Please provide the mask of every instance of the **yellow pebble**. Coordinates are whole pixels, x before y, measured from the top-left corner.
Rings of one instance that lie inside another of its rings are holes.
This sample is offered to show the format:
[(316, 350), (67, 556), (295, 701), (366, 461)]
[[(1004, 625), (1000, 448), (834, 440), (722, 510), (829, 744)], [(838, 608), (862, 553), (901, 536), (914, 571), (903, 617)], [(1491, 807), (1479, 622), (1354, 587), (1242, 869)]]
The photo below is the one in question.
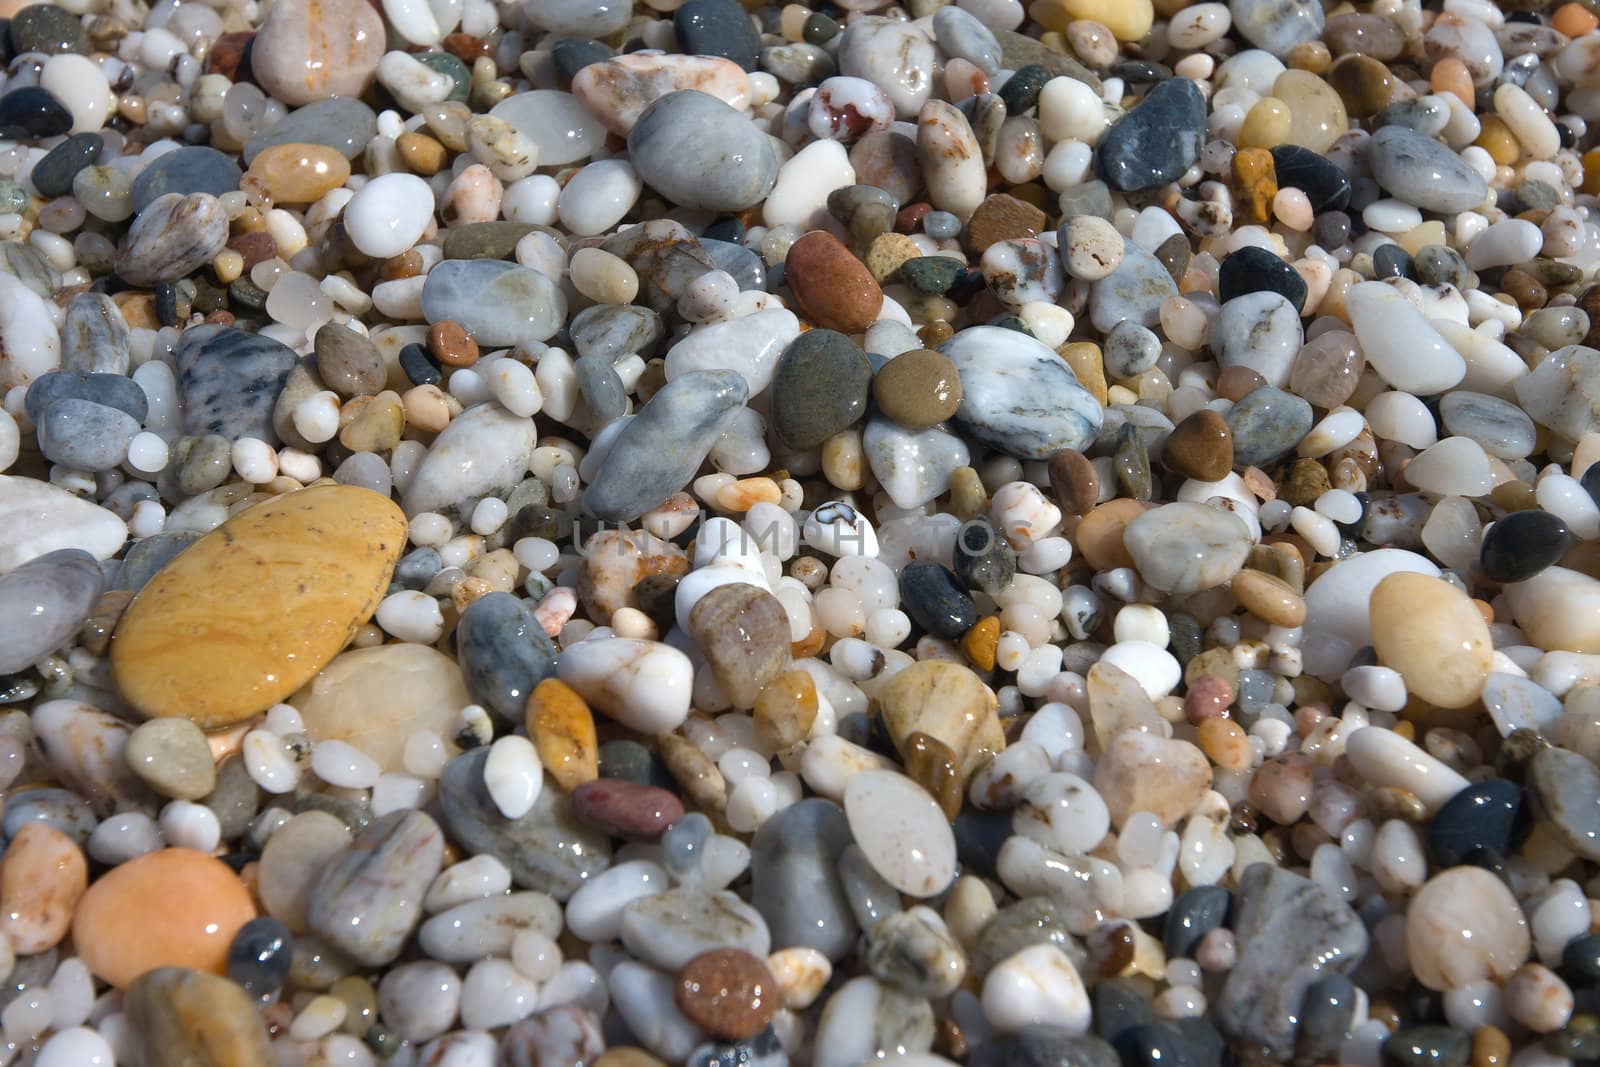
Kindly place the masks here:
[(1257, 101), (1247, 113), (1238, 136), (1238, 144), (1242, 148), (1269, 149), (1283, 143), (1289, 136), (1292, 118), (1289, 107), (1281, 100), (1268, 96)]
[(1069, 364), (1081, 385), (1093, 394), (1103, 408), (1107, 403), (1108, 395), (1102, 351), (1093, 341), (1067, 342), (1056, 351)]
[(995, 616), (988, 616), (978, 621), (963, 636), (961, 640), (962, 651), (976, 668), (982, 671), (989, 671), (994, 669), (996, 661), (996, 652), (1000, 629), (999, 619)]
[(752, 713), (757, 738), (776, 750), (787, 749), (807, 737), (815, 721), (819, 706), (814, 679), (804, 670), (790, 670), (767, 682), (757, 694)]
[(328, 192), (343, 185), (351, 173), (350, 163), (339, 151), (327, 146), (314, 144), (291, 143), (271, 146), (261, 151), (252, 161), (247, 176), (254, 177), (263, 183), (275, 203), (312, 203)]
[(1521, 152), (1520, 143), (1503, 120), (1497, 115), (1480, 115), (1482, 129), (1478, 137), (1473, 143), (1486, 151), (1497, 165), (1508, 166), (1516, 161)]
[(1232, 168), (1236, 210), (1243, 222), (1266, 223), (1270, 217), (1273, 201), (1279, 190), (1273, 158), (1265, 147), (1248, 147), (1237, 150), (1232, 161)]
[(242, 275), (244, 257), (238, 252), (228, 249), (218, 255), (213, 261), (212, 267), (219, 281), (225, 284), (230, 283)]
[(1280, 75), (1273, 86), (1272, 95), (1288, 106), (1291, 114), (1291, 122), (1286, 141), (1320, 153), (1324, 152), (1350, 127), (1346, 107), (1336, 91), (1320, 77), (1307, 71), (1290, 69)]
[(598, 742), (593, 714), (584, 699), (567, 684), (550, 677), (540, 682), (529, 696), (525, 709), (525, 726), (539, 753), (541, 762), (561, 787), (568, 792), (598, 777)]
[(720, 488), (716, 494), (715, 503), (718, 508), (735, 513), (743, 513), (758, 503), (778, 503), (782, 496), (781, 489), (773, 479), (764, 476), (737, 480)]
[(1212, 762), (1225, 771), (1236, 772), (1246, 770), (1253, 764), (1254, 754), (1248, 737), (1242, 728), (1231, 719), (1220, 717), (1211, 717), (1202, 720), (1197, 727), (1198, 737), (1201, 749)]
[(1038, 0), (1029, 7), (1029, 14), (1046, 30), (1063, 31), (1069, 22), (1080, 19), (1097, 22), (1108, 28), (1119, 41), (1128, 42), (1141, 40), (1151, 31), (1155, 14), (1153, 0)]
[(1583, 174), (1582, 190), (1585, 194), (1592, 195), (1600, 194), (1600, 149), (1592, 149), (1584, 154), (1582, 158)]

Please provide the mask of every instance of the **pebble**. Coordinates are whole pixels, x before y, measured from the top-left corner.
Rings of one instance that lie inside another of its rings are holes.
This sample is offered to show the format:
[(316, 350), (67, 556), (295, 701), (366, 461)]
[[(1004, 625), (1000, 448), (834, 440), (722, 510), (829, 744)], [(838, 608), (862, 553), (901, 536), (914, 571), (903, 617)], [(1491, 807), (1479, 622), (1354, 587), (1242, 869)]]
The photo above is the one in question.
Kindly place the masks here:
[(1121, 827), (1134, 812), (1149, 812), (1164, 825), (1174, 825), (1200, 801), (1209, 780), (1208, 764), (1199, 749), (1185, 741), (1158, 738), (1135, 731), (1125, 731), (1112, 738), (1104, 757), (1095, 767), (1093, 786), (1104, 801), (1114, 826)]
[(748, 81), (738, 63), (719, 54), (656, 55), (640, 53), (612, 57), (588, 64), (571, 77), (571, 94), (614, 133), (626, 137), (650, 103), (672, 92), (694, 90), (710, 95), (743, 112), (750, 104)]
[(1406, 913), (1406, 949), (1415, 978), (1429, 989), (1447, 991), (1487, 979), (1504, 980), (1529, 956), (1531, 944), (1527, 923), (1510, 890), (1492, 873), (1476, 866), (1457, 866), (1434, 875), (1412, 897)]
[(192, 801), (202, 800), (212, 792), (217, 782), (212, 753), (203, 733), (192, 721), (180, 718), (153, 719), (140, 725), (128, 737), (123, 754), (132, 770), (148, 785), (163, 796)]
[(239, 929), (230, 945), (226, 976), (252, 995), (268, 995), (280, 989), (288, 979), (291, 971), (292, 944), (290, 931), (282, 924), (271, 918), (262, 917), (250, 920)]
[(77, 841), (44, 822), (31, 822), (22, 826), (9, 841), (0, 873), (0, 930), (16, 954), (31, 955), (53, 948), (65, 938), (72, 923), (74, 911), (88, 884), (87, 863)]
[[(739, 111), (714, 96), (691, 88), (663, 95), (646, 107), (628, 134), (629, 155), (636, 170), (645, 183), (680, 205), (725, 212), (742, 210), (762, 201), (777, 181), (778, 163), (765, 136), (756, 131)], [(690, 0), (699, 3), (722, 5), (729, 0)], [(705, 166), (684, 166), (690, 161), (703, 161)]]
[(876, 318), (883, 302), (882, 290), (863, 263), (855, 258), (836, 238), (824, 231), (812, 231), (790, 246), (785, 261), (786, 279), (805, 314), (819, 327), (848, 334), (862, 333)]
[(620, 935), (624, 945), (636, 958), (667, 971), (679, 971), (702, 953), (719, 948), (735, 948), (763, 958), (770, 948), (770, 934), (760, 913), (733, 893), (725, 890), (713, 892), (690, 888), (679, 888), (640, 898), (627, 905), (622, 914)]
[(1528, 819), (1522, 788), (1507, 779), (1491, 779), (1470, 786), (1450, 798), (1437, 812), (1423, 835), (1430, 859), (1440, 869), (1459, 866), (1477, 849), (1484, 848), (1507, 854), (1526, 830)]
[(377, 117), (369, 106), (356, 99), (342, 96), (316, 101), (290, 111), (275, 123), (250, 138), (243, 147), (242, 158), (247, 166), (253, 163), (255, 157), (267, 148), (285, 144), (303, 144), (320, 145), (333, 148), (348, 160), (353, 160), (365, 150), (367, 145), (377, 134)]
[[(181, 716), (206, 729), (241, 723), (287, 697), (326, 666), (377, 606), (404, 543), (404, 523), (397, 507), (370, 491), (329, 485), (277, 497), (243, 513), (201, 539), (155, 576), (124, 614), (112, 639), (111, 661), (119, 691), (144, 717)], [(235, 644), (240, 626), (251, 632), (253, 656), (244, 654)], [(295, 544), (298, 554), (284, 560), (278, 555), (280, 544)], [(205, 655), (205, 648), (231, 646), (233, 652)], [(186, 635), (180, 647), (170, 643), (173, 632)]]
[(761, 958), (737, 948), (718, 948), (703, 953), (688, 961), (678, 973), (674, 996), (678, 1008), (694, 1024), (714, 1036), (732, 1041), (749, 1040), (762, 1032), (772, 1020), (779, 1006), (777, 981)]
[(1425, 210), (1448, 214), (1471, 210), (1480, 207), (1488, 190), (1483, 178), (1443, 144), (1403, 126), (1383, 126), (1373, 134), (1368, 149), (1368, 157), (1373, 176), (1384, 189), (1400, 199)]
[(1219, 365), (1225, 368), (1244, 368), (1258, 373), (1267, 384), (1279, 388), (1286, 384), (1303, 343), (1303, 336), (1296, 304), (1278, 292), (1267, 290), (1234, 297), (1226, 303), (1212, 326), (1210, 340), (1218, 355)]
[(267, 1067), (276, 1060), (269, 1046), (267, 1030), (249, 994), (233, 982), (180, 964), (153, 968), (128, 985), (123, 997), (127, 1031), (145, 1060), (159, 1062), (215, 1064), (219, 1067)]
[(640, 841), (657, 841), (684, 813), (683, 805), (676, 795), (663, 789), (613, 778), (587, 781), (572, 791), (573, 810), (578, 819), (615, 837)]
[(721, 586), (706, 593), (690, 611), (688, 632), (698, 645), (722, 693), (737, 708), (753, 707), (761, 688), (778, 677), (789, 665), (790, 629), (787, 612), (777, 598), (756, 586), (741, 583)]
[(473, 602), (462, 614), (456, 630), (456, 648), (462, 676), (472, 697), (502, 719), (513, 723), (520, 720), (533, 687), (554, 675), (557, 665), (557, 652), (529, 606), (507, 593), (492, 592)]
[(72, 935), (79, 957), (95, 976), (121, 989), (155, 968), (186, 968), (218, 974), (225, 974), (229, 947), (238, 930), (256, 915), (249, 893), (234, 872), (220, 861), (189, 849), (165, 848), (127, 861), (97, 878), (79, 900), (72, 919)]
[(778, 811), (759, 828), (751, 842), (752, 903), (765, 919), (775, 947), (787, 949), (799, 946), (815, 950), (831, 961), (840, 960), (854, 947), (858, 928), (838, 876), (838, 858), (852, 840), (852, 830), (842, 809), (834, 802), (818, 797), (803, 799)]
[(1120, 265), (1109, 274), (1093, 283), (1090, 290), (1089, 311), (1091, 322), (1096, 329), (1107, 333), (1121, 321), (1130, 320), (1151, 329), (1160, 323), (1159, 310), (1168, 297), (1176, 297), (1178, 293), (1173, 277), (1156, 257), (1136, 244), (1125, 240)]
[(454, 419), (435, 438), (412, 475), (401, 499), (402, 508), (409, 516), (460, 508), (461, 502), (509, 492), (524, 476), (537, 439), (532, 419), (513, 414), (497, 403), (476, 404)]
[(757, 69), (761, 42), (746, 11), (730, 0), (689, 0), (674, 12), (673, 29), (686, 54), (724, 57), (737, 63), (747, 72)]
[(207, 146), (188, 146), (166, 153), (140, 172), (133, 182), (131, 190), (133, 212), (139, 213), (161, 196), (171, 193), (187, 196), (198, 192), (217, 197), (237, 189), (243, 176), (236, 162), (227, 154)]
[(273, 423), (273, 406), (285, 387), (296, 361), (294, 351), (267, 337), (224, 326), (200, 325), (185, 331), (177, 353), (178, 391), (182, 402), (184, 431), (193, 436), (217, 435), (231, 442), (247, 437), (273, 444), (279, 439)]
[(431, 324), (448, 321), (459, 323), (476, 343), (483, 347), (524, 345), (548, 339), (559, 329), (566, 316), (565, 298), (551, 280), (537, 270), (496, 260), (453, 260), (446, 261), (430, 272), (422, 291), (422, 314)]
[(252, 42), (249, 61), (252, 74), (266, 92), (292, 106), (311, 104), (332, 97), (360, 97), (371, 82), (384, 53), (385, 35), (382, 19), (375, 7), (353, 0), (293, 0), (269, 13)]
[(1042, 344), (998, 327), (974, 327), (962, 332), (939, 348), (958, 370), (963, 396), (955, 418), (956, 423), (977, 439), (1009, 455), (1042, 460), (1063, 449), (1081, 450), (1098, 434), (1103, 416), (1099, 405), (1079, 383), (1069, 367)]
[(1382, 580), (1373, 590), (1371, 604), (1373, 643), (1381, 661), (1399, 671), (1406, 681), (1408, 691), (1437, 706), (1449, 708), (1464, 707), (1480, 697), (1491, 663), (1492, 646), (1488, 626), (1468, 597), (1444, 581), (1421, 574), (1395, 573)]
[(1206, 103), (1194, 83), (1185, 78), (1174, 78), (1157, 84), (1142, 100), (1106, 132), (1098, 148), (1099, 175), (1111, 188), (1123, 191), (1138, 191), (1158, 187), (1176, 179), (1198, 159), (1204, 136)]
[(1171, 593), (1193, 593), (1229, 582), (1242, 566), (1250, 548), (1250, 532), (1242, 520), (1228, 512), (1205, 504), (1173, 503), (1145, 512), (1128, 523), (1123, 540), (1143, 580), (1156, 588)]
[(925, 504), (949, 490), (956, 471), (967, 466), (971, 458), (968, 446), (959, 437), (936, 425), (919, 430), (909, 429), (886, 418), (870, 417), (862, 436), (862, 445), (870, 470), (897, 507), (915, 508)]
[(354, 747), (386, 772), (404, 769), (406, 743), (417, 732), (428, 731), (443, 739), (443, 752), (454, 755), (453, 735), (459, 710), (472, 702), (459, 665), (449, 657), (423, 644), (397, 643), (342, 652), (307, 685), (288, 699), (300, 712), (305, 732), (314, 741), (341, 741)]
[(116, 272), (124, 281), (137, 286), (152, 286), (181, 278), (214, 259), (224, 248), (228, 235), (228, 218), (216, 196), (201, 192), (187, 195), (171, 193), (156, 197), (134, 219), (125, 245), (116, 261)]
[(1089, 998), (1082, 979), (1068, 957), (1055, 945), (1041, 944), (1023, 949), (991, 969), (983, 982), (982, 997), (985, 1017), (1002, 1032), (1016, 1032), (1028, 1027), (1047, 1023), (1071, 1034), (1082, 1034), (1088, 1030), (1091, 1014)]
[[(771, 380), (771, 417), (773, 430), (785, 445), (794, 449), (813, 448), (859, 421), (866, 414), (869, 389), (874, 387), (872, 366), (863, 350), (845, 335), (827, 329), (812, 329), (791, 341), (778, 359)], [(933, 423), (908, 423), (915, 427)], [(751, 388), (752, 396), (761, 390)]]
[(52, 551), (36, 556), (0, 577), (0, 650), (0, 674), (18, 673), (65, 645), (90, 614), (103, 589), (104, 581), (96, 559), (80, 549), (71, 548)]
[(1581, 856), (1591, 858), (1600, 853), (1600, 821), (1596, 817), (1596, 804), (1600, 799), (1600, 777), (1591, 763), (1580, 755), (1563, 748), (1549, 748), (1538, 751), (1528, 763), (1528, 783), (1538, 799), (1541, 823), (1548, 825), (1564, 845)]

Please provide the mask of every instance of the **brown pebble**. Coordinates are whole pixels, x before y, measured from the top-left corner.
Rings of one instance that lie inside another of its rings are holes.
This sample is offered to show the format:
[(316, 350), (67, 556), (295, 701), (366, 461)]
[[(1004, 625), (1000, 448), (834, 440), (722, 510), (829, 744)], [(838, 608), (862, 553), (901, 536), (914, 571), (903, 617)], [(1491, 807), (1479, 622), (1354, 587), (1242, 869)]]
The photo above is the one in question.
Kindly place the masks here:
[(920, 227), (925, 216), (933, 210), (932, 205), (924, 201), (918, 201), (901, 208), (895, 217), (894, 228), (896, 232), (908, 235), (915, 234)]
[(467, 33), (456, 32), (446, 35), (440, 43), (443, 49), (470, 67), (476, 58), (492, 55), (492, 49), (484, 39)]
[(815, 722), (819, 706), (814, 680), (808, 672), (796, 669), (785, 672), (762, 687), (755, 700), (752, 716), (757, 738), (775, 750), (787, 749), (805, 739)]
[(1485, 1025), (1477, 1028), (1472, 1035), (1472, 1067), (1504, 1067), (1510, 1058), (1511, 1048), (1510, 1040), (1503, 1030), (1491, 1025)]
[(1134, 566), (1133, 559), (1124, 544), (1124, 534), (1128, 523), (1149, 508), (1149, 504), (1126, 498), (1121, 498), (1099, 505), (1089, 512), (1077, 526), (1073, 539), (1084, 560), (1097, 571)]
[(410, 249), (383, 262), (379, 269), (378, 276), (380, 281), (398, 280), (418, 276), (422, 271), (423, 263), (421, 255), (416, 249)]
[(1261, 148), (1241, 148), (1235, 154), (1231, 163), (1235, 200), (1235, 210), (1245, 222), (1266, 223), (1272, 216), (1273, 200), (1279, 190), (1273, 158), (1269, 150)]
[(1162, 451), (1162, 463), (1172, 472), (1186, 478), (1210, 482), (1225, 478), (1233, 466), (1233, 445), (1231, 431), (1222, 415), (1210, 408), (1202, 407), (1183, 419), (1167, 438)]
[(431, 176), (443, 169), (448, 157), (448, 152), (440, 142), (425, 134), (409, 130), (396, 139), (395, 148), (408, 169), (422, 176)]
[(80, 627), (77, 637), (78, 643), (86, 650), (97, 656), (103, 656), (109, 646), (111, 636), (117, 623), (133, 597), (133, 590), (116, 589), (104, 592), (97, 601), (90, 615)]
[(1044, 211), (1014, 196), (1003, 193), (995, 193), (986, 198), (974, 212), (968, 223), (965, 240), (973, 252), (980, 255), (991, 246), (1001, 241), (1036, 237), (1046, 227), (1047, 217)]
[(1243, 569), (1236, 574), (1232, 582), (1232, 591), (1243, 607), (1251, 614), (1271, 625), (1287, 627), (1298, 627), (1305, 621), (1306, 605), (1304, 599), (1286, 583), (1278, 578), (1255, 570)]
[(1064, 512), (1075, 515), (1084, 515), (1094, 508), (1100, 493), (1099, 478), (1094, 466), (1082, 453), (1070, 450), (1062, 450), (1052, 455), (1048, 462), (1050, 482), (1055, 498)]
[(936, 801), (948, 820), (953, 821), (961, 810), (964, 794), (962, 773), (955, 754), (950, 747), (927, 733), (917, 731), (910, 734), (901, 749), (908, 775), (928, 792)]
[(1332, 488), (1327, 472), (1318, 460), (1303, 457), (1297, 459), (1291, 464), (1288, 475), (1278, 485), (1278, 496), (1293, 506), (1312, 506), (1321, 495)]
[(428, 332), (428, 343), (430, 351), (440, 362), (450, 366), (466, 367), (475, 364), (479, 357), (479, 347), (459, 323), (451, 320), (444, 320), (433, 325)]
[(264, 231), (236, 234), (227, 241), (226, 248), (238, 253), (244, 261), (242, 271), (247, 273), (256, 264), (273, 258), (277, 252), (275, 241), (272, 236)]
[(1245, 366), (1233, 366), (1225, 369), (1220, 373), (1217, 384), (1217, 394), (1229, 400), (1236, 402), (1252, 391), (1267, 384), (1265, 378), (1257, 372)]
[(238, 31), (221, 34), (212, 45), (207, 55), (206, 74), (221, 74), (232, 82), (249, 81), (249, 65), (247, 58), (250, 45), (256, 34), (252, 31)]
[(656, 736), (658, 750), (668, 771), (684, 792), (693, 806), (707, 812), (720, 812), (725, 808), (727, 800), (727, 782), (713, 761), (699, 748), (680, 734), (667, 733)]
[(634, 1046), (615, 1046), (602, 1053), (599, 1058), (593, 1061), (592, 1067), (668, 1067), (665, 1063), (645, 1050)]
[(715, 1036), (730, 1041), (741, 1041), (754, 1037), (767, 1027), (777, 1010), (778, 985), (764, 961), (745, 951), (733, 948), (721, 948), (702, 953), (689, 961), (679, 973), (674, 992), (677, 1006), (691, 1022)]
[(815, 229), (791, 244), (785, 259), (785, 271), (788, 285), (801, 308), (815, 325), (849, 334), (861, 333), (875, 320), (882, 306), (883, 296), (880, 286), (867, 269), (840, 241), (827, 231)]
[(884, 415), (905, 427), (916, 429), (933, 426), (951, 417), (960, 405), (963, 394), (959, 374), (954, 364), (943, 354), (927, 349), (917, 349), (894, 356), (872, 379), (872, 395)]
[(617, 778), (598, 778), (579, 785), (571, 793), (574, 814), (581, 821), (612, 836), (632, 841), (655, 842), (685, 811), (682, 800), (667, 790)]
[(1390, 103), (1395, 91), (1396, 81), (1386, 65), (1379, 61), (1363, 55), (1350, 54), (1341, 57), (1329, 70), (1327, 80), (1343, 101), (1351, 118), (1367, 118), (1376, 114)]

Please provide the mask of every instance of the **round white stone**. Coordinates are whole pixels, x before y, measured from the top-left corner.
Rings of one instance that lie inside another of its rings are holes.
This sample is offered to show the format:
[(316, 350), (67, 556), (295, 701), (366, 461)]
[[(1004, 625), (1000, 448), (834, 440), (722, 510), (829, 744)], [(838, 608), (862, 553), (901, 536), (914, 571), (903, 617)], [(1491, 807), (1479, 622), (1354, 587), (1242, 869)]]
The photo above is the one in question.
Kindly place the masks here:
[(435, 203), (432, 188), (421, 178), (410, 174), (395, 172), (372, 179), (359, 189), (344, 210), (345, 229), (358, 250), (370, 257), (384, 259), (396, 256), (410, 249), (425, 232), (432, 217)]

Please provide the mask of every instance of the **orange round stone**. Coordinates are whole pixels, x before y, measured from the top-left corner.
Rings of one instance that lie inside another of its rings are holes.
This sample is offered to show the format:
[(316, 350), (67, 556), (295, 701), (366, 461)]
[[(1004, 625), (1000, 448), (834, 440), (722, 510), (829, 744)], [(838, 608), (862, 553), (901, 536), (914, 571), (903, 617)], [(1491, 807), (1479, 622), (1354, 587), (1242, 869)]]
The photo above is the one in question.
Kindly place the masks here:
[(304, 143), (288, 143), (268, 147), (255, 156), (247, 173), (263, 182), (273, 201), (284, 203), (309, 203), (319, 199), (328, 192), (344, 184), (351, 172), (350, 164), (340, 152), (328, 146)]
[(77, 953), (93, 974), (114, 986), (122, 988), (147, 971), (168, 965), (223, 974), (229, 946), (238, 929), (257, 914), (245, 884), (223, 862), (195, 850), (170, 848), (143, 855), (111, 869), (91, 885), (79, 901), (72, 928)]

